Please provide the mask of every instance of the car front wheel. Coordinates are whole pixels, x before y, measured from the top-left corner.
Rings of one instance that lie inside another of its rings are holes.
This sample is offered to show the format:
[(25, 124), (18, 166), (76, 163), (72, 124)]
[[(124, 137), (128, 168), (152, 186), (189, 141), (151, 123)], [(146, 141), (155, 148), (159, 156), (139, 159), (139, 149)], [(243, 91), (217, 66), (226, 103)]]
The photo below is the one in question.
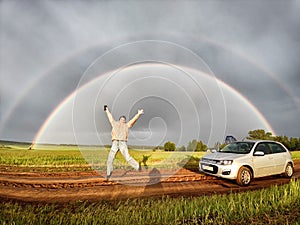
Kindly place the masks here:
[(293, 167), (291, 163), (288, 163), (285, 169), (284, 176), (288, 178), (291, 178), (294, 172), (294, 171)]
[(240, 168), (237, 175), (237, 183), (242, 186), (246, 186), (249, 185), (252, 179), (252, 173), (250, 169), (246, 167), (245, 168), (244, 166)]

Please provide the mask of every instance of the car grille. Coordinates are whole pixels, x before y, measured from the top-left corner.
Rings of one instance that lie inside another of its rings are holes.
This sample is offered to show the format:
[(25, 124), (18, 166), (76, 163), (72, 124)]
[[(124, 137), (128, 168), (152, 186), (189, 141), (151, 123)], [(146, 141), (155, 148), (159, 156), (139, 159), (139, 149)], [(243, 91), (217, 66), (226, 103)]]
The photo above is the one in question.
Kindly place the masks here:
[(203, 157), (201, 161), (207, 163), (216, 164), (220, 161), (219, 160), (215, 160), (204, 158)]

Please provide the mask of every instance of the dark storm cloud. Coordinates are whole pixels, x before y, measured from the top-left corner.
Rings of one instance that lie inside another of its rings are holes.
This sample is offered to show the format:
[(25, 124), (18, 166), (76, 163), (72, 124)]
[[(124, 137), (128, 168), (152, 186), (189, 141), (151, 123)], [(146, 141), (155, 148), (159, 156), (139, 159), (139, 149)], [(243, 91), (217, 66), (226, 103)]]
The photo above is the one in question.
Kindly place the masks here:
[[(188, 1), (87, 1), (23, 1), (5, 0), (0, 2), (0, 52), (1, 56), (0, 61), (0, 112), (1, 120), (0, 139), (31, 140), (43, 122), (56, 106), (76, 88), (86, 68), (98, 57), (110, 49), (124, 43), (146, 39), (164, 40), (180, 44), (190, 49), (205, 61), (218, 78), (232, 86), (245, 96), (259, 109), (274, 128), (276, 133), (300, 137), (300, 108), (299, 101), (300, 69), (299, 65), (300, 51), (300, 6), (299, 1)], [(107, 64), (100, 72), (106, 72), (118, 64)], [(254, 63), (256, 61), (271, 72), (272, 77)], [(137, 51), (127, 57), (140, 56)], [(178, 63), (187, 64), (187, 61)], [(122, 66), (122, 60), (118, 65)]]

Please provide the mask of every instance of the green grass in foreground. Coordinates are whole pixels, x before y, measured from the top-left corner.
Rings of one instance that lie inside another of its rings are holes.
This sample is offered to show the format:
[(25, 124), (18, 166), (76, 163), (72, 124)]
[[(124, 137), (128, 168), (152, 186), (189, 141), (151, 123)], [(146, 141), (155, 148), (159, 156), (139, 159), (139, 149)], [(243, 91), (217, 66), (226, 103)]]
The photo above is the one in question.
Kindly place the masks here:
[(299, 224), (300, 220), (300, 180), (294, 181), (293, 179), (289, 184), (278, 186), (274, 186), (270, 188), (261, 190), (241, 193), (236, 194), (204, 196), (195, 198), (175, 198), (165, 197), (158, 199), (138, 199), (112, 202), (102, 201), (92, 203), (86, 202), (76, 202), (65, 204), (26, 204), (9, 202), (5, 203), (0, 203), (0, 220), (2, 224), (77, 224), (152, 224)]

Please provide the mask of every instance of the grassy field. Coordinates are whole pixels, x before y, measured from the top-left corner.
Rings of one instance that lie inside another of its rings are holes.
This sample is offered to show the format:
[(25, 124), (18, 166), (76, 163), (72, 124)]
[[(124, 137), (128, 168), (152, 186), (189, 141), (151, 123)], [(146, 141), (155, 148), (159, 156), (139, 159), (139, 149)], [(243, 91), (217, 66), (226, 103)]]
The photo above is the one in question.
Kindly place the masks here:
[(110, 202), (106, 201), (90, 202), (83, 202), (79, 201), (66, 204), (26, 204), (10, 202), (0, 202), (0, 220), (2, 224), (24, 224), (28, 225), (33, 224), (76, 224), (80, 225), (91, 224), (162, 224), (264, 224), (300, 224), (300, 181), (298, 180), (282, 186), (276, 186), (266, 189), (236, 194), (204, 196), (195, 198), (174, 198), (164, 197), (157, 199), (135, 199), (131, 200)]
[[(109, 152), (109, 148), (89, 146), (83, 146), (79, 147), (75, 146), (45, 145), (38, 146), (38, 149), (28, 150), (28, 145), (18, 144), (20, 145), (4, 145), (0, 146), (0, 165), (11, 166), (26, 167), (26, 170), (48, 172), (61, 172), (73, 170), (87, 171), (92, 169), (101, 170), (105, 170), (107, 157)], [(175, 169), (182, 168), (184, 165), (195, 169), (198, 165), (198, 162), (201, 156), (205, 154), (204, 152), (170, 152), (134, 149), (130, 149), (129, 152), (137, 161), (142, 162), (142, 165), (146, 164), (148, 167)], [(128, 165), (124, 160), (120, 152), (118, 152), (114, 163), (114, 168), (126, 169)]]
[[(62, 167), (66, 166), (79, 167), (86, 167), (90, 165), (97, 167), (106, 167), (105, 163), (107, 159), (109, 148), (90, 146), (79, 146), (81, 147), (70, 145), (42, 145), (36, 146), (36, 149), (28, 150), (29, 144), (4, 144), (0, 145), (0, 165), (6, 165), (23, 166), (41, 168), (47, 169), (47, 167)], [(195, 166), (199, 160), (206, 152), (166, 152), (161, 150), (157, 151), (136, 149), (130, 149), (129, 152), (137, 161), (141, 162), (145, 161), (150, 166), (172, 168), (178, 168), (187, 163), (191, 166)], [(115, 163), (116, 168), (127, 166), (120, 152), (117, 152)], [(300, 150), (291, 152), (293, 159), (300, 159)]]
[[(79, 201), (66, 204), (30, 204), (8, 201), (0, 201), (0, 224), (127, 224), (300, 224), (300, 180), (293, 180), (288, 185), (276, 186), (266, 189), (236, 194), (204, 196), (195, 198), (174, 198), (164, 197), (160, 198), (138, 199), (123, 201), (113, 201), (85, 202)], [(105, 166), (105, 162), (109, 149), (92, 147), (83, 147), (79, 149), (75, 146), (58, 146), (48, 145), (36, 150), (28, 150), (28, 145), (2, 145), (0, 147), (0, 164), (19, 168), (30, 171), (49, 171), (83, 171), (92, 170), (91, 165), (101, 168)], [(166, 152), (159, 151), (129, 150), (133, 157), (141, 161), (149, 156), (146, 163), (150, 166), (178, 168), (184, 166), (191, 169), (198, 167), (199, 158), (206, 153)], [(117, 155), (116, 165), (120, 167), (126, 166), (121, 155)], [(300, 160), (300, 152), (292, 152), (293, 160)]]
[(299, 160), (300, 158), (300, 151), (293, 151), (292, 153), (291, 151), (292, 157), (294, 160)]
[[(106, 169), (106, 162), (109, 151), (109, 148), (90, 146), (80, 146), (82, 147), (63, 145), (41, 145), (32, 150), (28, 150), (28, 144), (2, 144), (0, 147), (0, 165), (7, 166), (12, 166), (22, 168), (27, 171), (36, 172), (40, 171), (47, 172), (56, 172), (79, 171), (104, 170)], [(150, 167), (160, 168), (177, 169), (184, 167), (189, 169), (196, 170), (198, 166), (199, 159), (206, 153), (204, 152), (170, 152), (134, 149), (130, 149), (129, 152), (136, 160)], [(118, 152), (114, 163), (114, 169), (129, 169), (128, 165), (124, 160), (120, 152)], [(300, 159), (300, 151), (293, 151), (291, 153), (294, 160)]]

